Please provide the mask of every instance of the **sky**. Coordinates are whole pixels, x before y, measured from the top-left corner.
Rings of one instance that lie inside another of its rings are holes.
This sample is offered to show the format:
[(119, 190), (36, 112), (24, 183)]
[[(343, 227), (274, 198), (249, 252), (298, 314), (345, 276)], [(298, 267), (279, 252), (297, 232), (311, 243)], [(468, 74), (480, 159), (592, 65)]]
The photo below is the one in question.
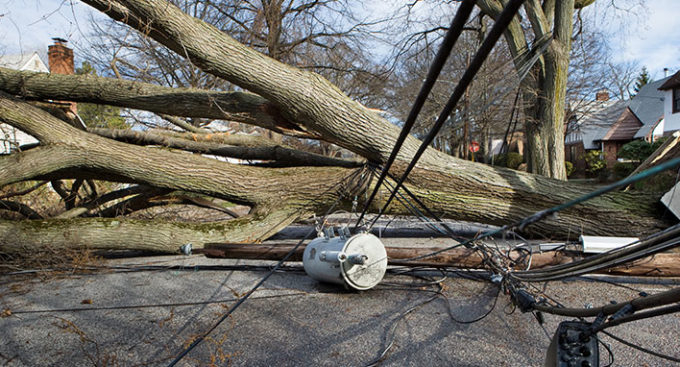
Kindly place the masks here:
[[(600, 7), (586, 8), (587, 14), (594, 22), (595, 26), (604, 30), (609, 36), (614, 60), (620, 62), (637, 62), (640, 66), (646, 66), (654, 80), (663, 77), (663, 69), (667, 67), (673, 72), (680, 69), (680, 0), (644, 0), (646, 9), (635, 8), (630, 11), (616, 10)], [(76, 54), (76, 62), (78, 65), (78, 50), (88, 46), (86, 41), (91, 17), (103, 20), (107, 18), (79, 1), (65, 0), (0, 0), (0, 54), (17, 54), (23, 52), (39, 51), (44, 56), (53, 36), (68, 39)], [(597, 4), (608, 4), (612, 1), (623, 9), (630, 4), (641, 0), (598, 0)]]
[(80, 47), (85, 47), (91, 15), (97, 16), (103, 19), (103, 15), (98, 14), (88, 6), (77, 1), (49, 0), (0, 0), (0, 54), (11, 54), (30, 53), (34, 51), (41, 53), (45, 62), (47, 48), (52, 42), (51, 38), (58, 37), (66, 39), (70, 41), (69, 45), (76, 50)]
[[(610, 37), (610, 45), (613, 51), (614, 62), (637, 62), (640, 67), (646, 66), (654, 80), (663, 77), (663, 68), (669, 68), (672, 72), (680, 70), (680, 8), (680, 1), (676, 0), (619, 0), (613, 2), (620, 6), (621, 10), (616, 10), (599, 8), (587, 9), (595, 21), (595, 25), (605, 31)], [(637, 7), (631, 8), (625, 6), (639, 1), (644, 3), (644, 8)], [(599, 3), (604, 5), (608, 1), (598, 0)]]

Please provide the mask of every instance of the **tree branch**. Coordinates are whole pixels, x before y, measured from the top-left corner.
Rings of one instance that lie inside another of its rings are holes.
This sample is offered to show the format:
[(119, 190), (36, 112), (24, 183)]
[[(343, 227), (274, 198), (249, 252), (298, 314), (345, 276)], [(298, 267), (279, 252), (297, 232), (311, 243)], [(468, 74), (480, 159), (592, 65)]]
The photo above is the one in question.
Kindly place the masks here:
[[(232, 202), (251, 206), (303, 201), (316, 193), (325, 191), (348, 175), (347, 170), (343, 168), (311, 167), (274, 170), (230, 164), (201, 156), (125, 144), (91, 134), (74, 128), (43, 111), (10, 97), (0, 97), (0, 120), (53, 144), (8, 156), (0, 157), (0, 186), (37, 177), (43, 177), (55, 172), (76, 172), (82, 170), (97, 174), (112, 175), (156, 187), (198, 193), (221, 198)], [(328, 179), (321, 181), (315, 178), (316, 174), (326, 174)], [(329, 194), (320, 201), (332, 200), (333, 195)]]
[(34, 191), (39, 188), (46, 184), (49, 181), (41, 181), (35, 184), (35, 185), (23, 190), (14, 192), (10, 192), (0, 195), (0, 199), (5, 199), (17, 196), (22, 196)]
[(143, 185), (137, 185), (110, 192), (85, 203), (80, 206), (64, 212), (56, 216), (55, 218), (65, 219), (74, 218), (85, 214), (109, 202), (123, 198), (132, 195), (150, 193), (161, 194), (168, 191), (165, 189), (154, 188)]
[[(54, 146), (42, 147), (0, 159), (0, 172), (10, 173), (0, 176), (0, 185), (56, 172), (64, 174), (68, 170), (115, 177), (159, 187), (205, 194), (238, 203), (268, 205), (299, 205), (345, 179), (349, 170), (335, 167), (317, 167), (270, 169), (232, 165), (194, 155), (123, 144), (77, 130), (12, 98), (0, 96), (0, 120), (8, 122)], [(261, 94), (282, 110), (289, 119), (304, 124), (311, 131), (376, 162), (382, 162), (390, 154), (399, 129), (344, 95), (326, 80), (279, 63), (240, 45), (217, 30), (183, 13), (169, 3), (156, 1), (134, 1), (135, 6), (154, 17), (153, 29), (168, 32), (182, 44), (194, 62), (217, 75), (228, 77)], [(457, 219), (496, 224), (506, 224), (543, 209), (577, 197), (589, 191), (590, 187), (560, 182), (511, 170), (494, 168), (455, 159), (429, 149), (409, 178), (407, 185), (435, 211)], [(650, 195), (622, 195), (618, 193), (601, 197), (584, 206), (563, 212), (558, 219), (551, 218), (537, 226), (536, 233), (565, 236), (583, 231), (594, 234), (648, 233), (667, 224), (656, 218), (655, 199)], [(420, 144), (415, 138), (408, 138), (392, 173), (400, 174)], [(327, 194), (313, 206), (318, 210), (338, 198), (335, 194)], [(404, 211), (404, 207), (396, 206), (389, 210)], [(602, 218), (607, 218), (609, 226), (602, 226)]]
[(352, 168), (358, 168), (365, 163), (359, 161), (339, 159), (297, 150), (286, 146), (278, 145), (259, 147), (242, 147), (222, 145), (218, 143), (200, 142), (184, 139), (168, 137), (150, 132), (144, 132), (129, 130), (97, 129), (91, 129), (92, 133), (116, 140), (138, 145), (156, 145), (199, 153), (248, 160), (270, 160), (278, 162), (282, 166), (334, 166)]
[(16, 212), (20, 214), (29, 219), (43, 219), (43, 217), (30, 207), (22, 203), (12, 201), (4, 200), (0, 200), (0, 210), (6, 210)]
[[(108, 0), (85, 0), (84, 2), (98, 9), (113, 18), (136, 28), (177, 53), (188, 58), (198, 67), (207, 72), (254, 92), (272, 102), (288, 121), (294, 121), (305, 127), (308, 133), (325, 138), (370, 160), (379, 162), (386, 160), (390, 153), (392, 144), (398, 136), (398, 129), (357, 102), (350, 99), (336, 87), (317, 74), (303, 71), (276, 61), (239, 43), (215, 27), (189, 16), (169, 2), (159, 0), (149, 1), (117, 1), (117, 5), (127, 8), (138, 19), (145, 19), (152, 30), (110, 9)], [(409, 139), (401, 151), (405, 158), (413, 154), (419, 144), (415, 139)], [(378, 126), (381, 135), (366, 139), (366, 130)], [(425, 160), (433, 158), (426, 155)]]
[(105, 217), (109, 218), (128, 215), (136, 211), (147, 209), (153, 207), (177, 204), (191, 205), (214, 210), (227, 214), (233, 218), (241, 217), (234, 212), (201, 198), (197, 198), (184, 195), (162, 195), (162, 192), (151, 192), (137, 195), (131, 198), (117, 204), (109, 207), (96, 214), (90, 216)]
[(184, 130), (195, 133), (203, 133), (201, 134), (209, 133), (210, 131), (193, 125), (189, 123), (178, 117), (160, 113), (159, 116), (174, 125)]
[(550, 23), (543, 10), (543, 8), (539, 0), (528, 0), (525, 2), (525, 6), (527, 9), (526, 13), (532, 26), (532, 29), (536, 38), (537, 39), (541, 39), (551, 32), (551, 28), (552, 24)]
[(197, 248), (202, 248), (205, 243), (230, 241), (245, 243), (259, 242), (269, 237), (307, 213), (288, 209), (273, 210), (266, 214), (250, 215), (227, 221), (203, 223), (170, 222), (158, 220), (136, 220), (120, 218), (98, 218), (54, 219), (37, 221), (10, 221), (0, 220), (0, 254), (21, 254), (28, 250), (39, 250), (48, 248), (54, 251), (63, 249), (76, 250), (129, 250), (176, 254), (180, 252), (180, 246), (190, 242)]
[(121, 80), (89, 75), (65, 75), (18, 71), (0, 67), (0, 90), (29, 99), (48, 100), (52, 99), (101, 104), (144, 110), (164, 115), (216, 119), (246, 123), (258, 126), (287, 135), (308, 138), (317, 137), (299, 128), (295, 123), (283, 118), (279, 110), (265, 99), (255, 94), (242, 92), (217, 92), (186, 88), (171, 88), (145, 83)]
[[(517, 16), (515, 16), (504, 33), (504, 35), (507, 44), (513, 57), (515, 66), (523, 65), (530, 56), (530, 54), (522, 58), (518, 58), (518, 56), (526, 52), (529, 48), (526, 34)], [(477, 4), (483, 12), (493, 19), (495, 20), (501, 13), (503, 9), (503, 5), (497, 0), (477, 0)]]

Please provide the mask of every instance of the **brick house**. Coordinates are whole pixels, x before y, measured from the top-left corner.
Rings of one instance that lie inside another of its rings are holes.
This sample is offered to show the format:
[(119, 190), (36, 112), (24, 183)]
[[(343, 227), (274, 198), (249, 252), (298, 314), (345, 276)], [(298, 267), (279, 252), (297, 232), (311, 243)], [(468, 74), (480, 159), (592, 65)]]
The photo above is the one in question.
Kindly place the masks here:
[(622, 101), (610, 100), (607, 92), (602, 91), (597, 93), (595, 101), (575, 109), (571, 114), (566, 127), (567, 131), (565, 135), (565, 160), (571, 162), (574, 166), (574, 175), (581, 176), (585, 175), (586, 169), (585, 154), (591, 150), (603, 151), (603, 141), (612, 126), (619, 120), (627, 106), (626, 102)]
[(623, 145), (633, 140), (635, 135), (643, 125), (641, 122), (628, 106), (626, 107), (615, 122), (607, 131), (601, 139), (597, 139), (595, 142), (601, 144), (602, 153), (608, 167), (612, 167), (617, 162), (618, 156), (618, 152)]
[(590, 150), (599, 150), (607, 163), (607, 167), (612, 168), (618, 159), (618, 152), (623, 145), (633, 140), (643, 139), (651, 143), (657, 139), (680, 129), (680, 71), (672, 76), (648, 83), (640, 89), (635, 97), (628, 101), (609, 101), (608, 95), (599, 92), (595, 102), (587, 105), (587, 109), (575, 111), (570, 118), (565, 136), (565, 160), (573, 162), (577, 177), (585, 172), (586, 164), (583, 158), (586, 152)]

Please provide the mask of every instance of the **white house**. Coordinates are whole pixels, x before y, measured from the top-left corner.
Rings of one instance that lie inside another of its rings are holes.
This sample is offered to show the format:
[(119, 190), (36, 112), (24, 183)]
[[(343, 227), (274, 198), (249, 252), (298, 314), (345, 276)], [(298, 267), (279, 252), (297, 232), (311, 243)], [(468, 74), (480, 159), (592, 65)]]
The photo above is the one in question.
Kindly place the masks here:
[(37, 52), (34, 52), (30, 54), (10, 55), (0, 56), (0, 66), (7, 68), (23, 71), (50, 72), (47, 66), (42, 60)]
[(668, 132), (680, 130), (680, 71), (678, 71), (661, 85), (658, 89), (664, 93), (664, 105), (663, 109), (664, 113), (664, 126), (663, 128), (664, 132)]
[[(0, 56), (0, 66), (22, 71), (49, 72), (49, 70), (36, 51), (30, 54)], [(22, 145), (36, 143), (37, 141), (35, 138), (11, 126), (4, 124), (0, 124), (0, 154), (8, 154)]]

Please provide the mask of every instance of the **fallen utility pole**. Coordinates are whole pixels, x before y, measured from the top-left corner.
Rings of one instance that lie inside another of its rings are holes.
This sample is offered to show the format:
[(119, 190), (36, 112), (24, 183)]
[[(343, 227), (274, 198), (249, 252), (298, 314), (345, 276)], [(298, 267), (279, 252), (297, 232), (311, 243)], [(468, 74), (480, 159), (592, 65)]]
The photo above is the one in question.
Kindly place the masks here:
[[(638, 166), (628, 177), (631, 177), (651, 167), (658, 165), (676, 157), (680, 156), (680, 132), (674, 132), (662, 145)], [(624, 190), (630, 189), (633, 185), (632, 184), (625, 187)]]
[[(441, 248), (423, 247), (386, 247), (389, 265), (411, 266), (447, 267), (478, 269), (483, 268), (483, 259), (478, 252), (468, 249), (454, 249), (423, 259), (414, 261), (410, 259), (434, 252)], [(205, 248), (194, 249), (194, 253), (203, 254), (208, 257), (217, 258), (248, 259), (257, 260), (280, 260), (293, 249), (293, 245), (286, 243), (252, 244), (231, 243), (206, 244)], [(680, 253), (663, 253), (641, 259), (628, 264), (607, 269), (598, 273), (616, 275), (670, 277), (680, 277)], [(582, 254), (566, 251), (552, 251), (533, 254), (531, 261), (531, 269), (536, 269), (573, 262), (585, 258)], [(301, 245), (289, 259), (291, 261), (301, 261), (305, 246)]]

